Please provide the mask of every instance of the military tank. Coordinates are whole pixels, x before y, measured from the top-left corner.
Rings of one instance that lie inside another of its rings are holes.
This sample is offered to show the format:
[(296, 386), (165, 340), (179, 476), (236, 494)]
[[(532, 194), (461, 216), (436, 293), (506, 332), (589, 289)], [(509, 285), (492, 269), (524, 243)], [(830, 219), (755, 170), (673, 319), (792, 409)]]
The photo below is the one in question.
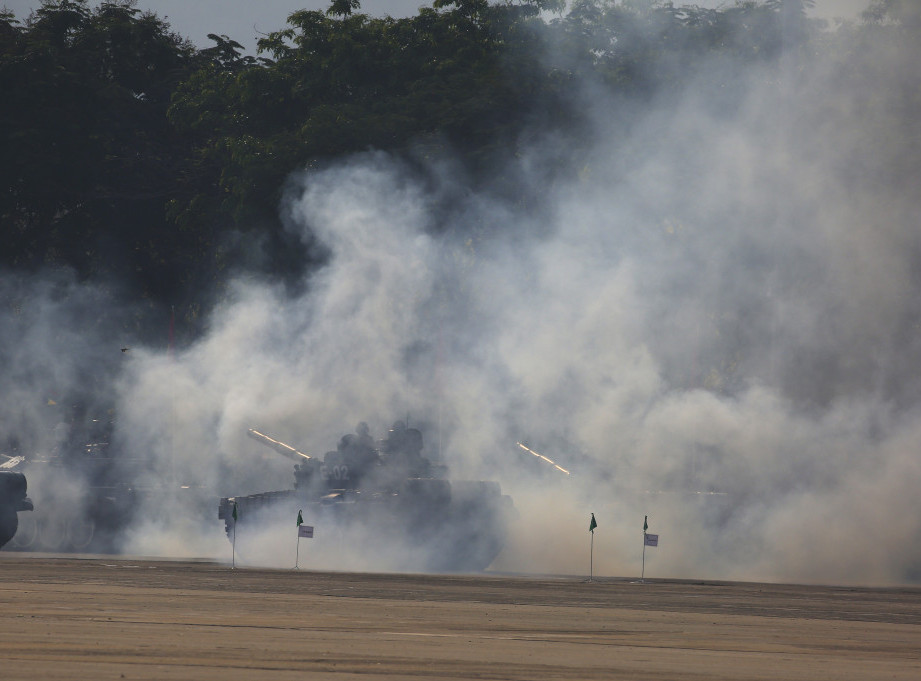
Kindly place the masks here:
[[(228, 538), (239, 536), (242, 532), (259, 531), (268, 516), (292, 521), (302, 510), (305, 521), (316, 527), (317, 534), (336, 534), (339, 544), (360, 545), (373, 564), (403, 570), (437, 572), (468, 572), (486, 569), (503, 548), (509, 521), (516, 515), (511, 498), (501, 492), (498, 482), (448, 479), (448, 467), (431, 462), (423, 453), (422, 432), (397, 421), (383, 440), (374, 442), (365, 423), (340, 439), (336, 450), (327, 452), (321, 460), (252, 428), (248, 432), (249, 436), (294, 461), (294, 489), (220, 499), (218, 517), (224, 520)], [(375, 562), (375, 555), (388, 555), (387, 562)]]
[(6, 545), (17, 533), (19, 521), (17, 512), (34, 510), (32, 502), (27, 496), (27, 481), (24, 474), (9, 469), (18, 464), (18, 458), (14, 457), (0, 466), (0, 547)]

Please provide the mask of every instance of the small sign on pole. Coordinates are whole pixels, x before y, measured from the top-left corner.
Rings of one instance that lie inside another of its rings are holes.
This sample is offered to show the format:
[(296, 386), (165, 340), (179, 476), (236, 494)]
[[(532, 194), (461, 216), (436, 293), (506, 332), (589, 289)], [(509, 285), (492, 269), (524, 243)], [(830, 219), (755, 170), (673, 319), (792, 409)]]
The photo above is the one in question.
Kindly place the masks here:
[(650, 534), (647, 532), (648, 528), (648, 516), (644, 516), (643, 534), (644, 538), (642, 560), (641, 582), (644, 582), (645, 570), (645, 550), (646, 546), (657, 547), (659, 536), (658, 534)]
[(314, 526), (303, 525), (302, 509), (298, 511), (296, 523), (297, 529), (298, 530), (297, 535), (295, 570), (299, 569), (299, 544), (300, 538), (313, 538)]

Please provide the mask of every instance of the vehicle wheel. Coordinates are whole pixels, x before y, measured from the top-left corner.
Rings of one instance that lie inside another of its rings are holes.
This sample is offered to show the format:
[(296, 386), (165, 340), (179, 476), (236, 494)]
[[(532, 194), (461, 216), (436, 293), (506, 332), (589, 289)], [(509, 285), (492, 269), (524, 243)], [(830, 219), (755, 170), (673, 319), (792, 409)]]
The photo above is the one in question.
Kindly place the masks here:
[(91, 518), (73, 518), (68, 522), (67, 531), (67, 544), (71, 550), (83, 550), (90, 546), (95, 536), (95, 532), (96, 528), (95, 523)]
[(10, 543), (10, 547), (19, 550), (28, 550), (34, 548), (38, 535), (38, 524), (31, 511), (29, 512), (19, 520), (19, 527), (17, 533)]
[(62, 549), (66, 541), (67, 535), (66, 521), (60, 517), (50, 516), (45, 516), (39, 520), (39, 545), (41, 549), (54, 552)]

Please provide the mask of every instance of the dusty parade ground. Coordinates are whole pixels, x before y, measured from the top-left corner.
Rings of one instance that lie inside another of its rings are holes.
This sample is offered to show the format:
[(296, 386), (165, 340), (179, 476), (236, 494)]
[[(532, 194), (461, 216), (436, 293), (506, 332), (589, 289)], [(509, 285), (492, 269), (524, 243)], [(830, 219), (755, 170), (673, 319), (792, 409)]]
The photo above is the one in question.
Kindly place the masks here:
[(921, 678), (921, 589), (875, 589), (684, 581), (564, 578), (501, 576), (422, 576), (241, 569), (210, 563), (96, 557), (74, 558), (0, 552), (0, 680), (192, 679), (239, 680), (268, 679), (640, 679), (754, 679), (853, 680)]

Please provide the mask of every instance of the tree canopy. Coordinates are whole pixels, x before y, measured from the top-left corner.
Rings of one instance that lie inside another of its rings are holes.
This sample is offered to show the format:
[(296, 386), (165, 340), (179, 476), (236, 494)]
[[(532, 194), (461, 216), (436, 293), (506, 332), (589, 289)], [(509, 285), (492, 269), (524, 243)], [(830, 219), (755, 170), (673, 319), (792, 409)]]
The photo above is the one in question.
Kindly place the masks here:
[[(240, 268), (291, 281), (321, 260), (323, 254), (285, 233), (277, 208), (287, 175), (296, 170), (321, 166), (333, 158), (368, 149), (459, 158), (472, 181), (494, 181), (503, 159), (514, 157), (525, 138), (541, 131), (563, 136), (577, 150), (586, 114), (580, 92), (588, 81), (616, 99), (660, 97), (720, 56), (729, 64), (768, 61), (793, 50), (804, 60), (821, 43), (822, 25), (806, 16), (809, 0), (744, 1), (712, 9), (648, 0), (503, 0), (437, 0), (408, 18), (373, 17), (361, 12), (360, 0), (333, 0), (326, 12), (302, 10), (291, 13), (286, 26), (261, 38), (254, 57), (230, 36), (211, 34), (211, 47), (196, 48), (155, 14), (139, 10), (134, 0), (45, 0), (27, 19), (0, 13), (0, 214), (4, 235), (0, 267), (23, 272), (67, 267), (84, 279), (118, 282), (121, 290), (155, 308), (177, 305), (183, 310), (200, 309)], [(879, 0), (866, 12), (866, 29), (917, 31), (918, 15), (913, 3)], [(573, 172), (563, 164), (547, 172)]]

